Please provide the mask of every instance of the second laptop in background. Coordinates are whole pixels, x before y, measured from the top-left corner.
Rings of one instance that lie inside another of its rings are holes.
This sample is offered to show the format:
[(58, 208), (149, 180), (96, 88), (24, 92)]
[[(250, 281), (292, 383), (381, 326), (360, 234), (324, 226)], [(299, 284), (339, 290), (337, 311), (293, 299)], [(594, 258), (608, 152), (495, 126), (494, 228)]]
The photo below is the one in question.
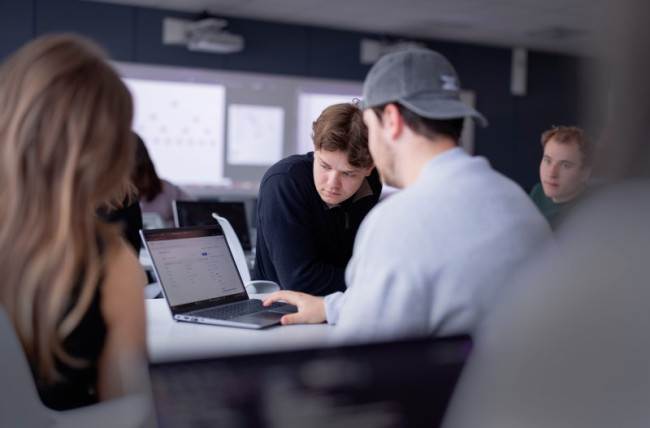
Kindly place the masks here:
[(244, 202), (238, 201), (178, 201), (174, 200), (173, 204), (174, 226), (181, 227), (207, 225), (212, 225), (216, 223), (211, 213), (216, 213), (230, 222), (238, 237), (244, 251), (248, 253), (252, 251), (252, 246), (245, 206)]

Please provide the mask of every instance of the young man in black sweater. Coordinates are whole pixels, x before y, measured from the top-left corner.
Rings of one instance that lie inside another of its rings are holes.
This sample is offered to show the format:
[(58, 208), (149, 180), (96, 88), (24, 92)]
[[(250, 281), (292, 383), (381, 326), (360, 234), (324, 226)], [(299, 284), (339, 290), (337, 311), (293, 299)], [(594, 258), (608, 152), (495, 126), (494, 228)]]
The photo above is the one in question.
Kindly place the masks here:
[(344, 271), (351, 256), (355, 237), (361, 221), (380, 198), (381, 183), (368, 149), (368, 135), (358, 106), (352, 102), (327, 107), (313, 124), (314, 151), (303, 155), (293, 155), (278, 162), (267, 171), (262, 180), (259, 191), (256, 260), (252, 278), (277, 281), (283, 289), (300, 291), (316, 295), (324, 295), (345, 290)]

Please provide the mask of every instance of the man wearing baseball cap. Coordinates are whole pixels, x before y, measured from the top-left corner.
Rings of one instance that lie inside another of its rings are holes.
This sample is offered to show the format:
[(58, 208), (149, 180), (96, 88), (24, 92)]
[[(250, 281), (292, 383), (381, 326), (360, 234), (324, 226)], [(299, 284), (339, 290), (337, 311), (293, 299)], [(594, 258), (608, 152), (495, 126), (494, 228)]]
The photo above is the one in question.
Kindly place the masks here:
[(427, 335), (447, 335), (473, 332), (491, 305), (494, 297), (505, 288), (513, 271), (552, 238), (549, 226), (526, 194), (518, 185), (492, 169), (486, 159), (472, 156), (458, 146), (464, 118), (471, 117), (481, 126), (488, 125), (483, 115), (460, 102), (460, 82), (452, 65), (439, 53), (426, 49), (412, 49), (383, 56), (371, 69), (364, 83), (362, 108), (364, 121), (369, 131), (369, 150), (385, 184), (402, 189), (375, 207), (364, 220), (355, 241), (354, 253), (346, 269), (347, 290), (321, 298), (288, 291), (275, 292), (264, 299), (266, 305), (281, 299), (295, 305), (299, 312), (283, 317), (282, 324), (329, 322), (336, 325), (336, 332), (344, 340), (365, 341)]

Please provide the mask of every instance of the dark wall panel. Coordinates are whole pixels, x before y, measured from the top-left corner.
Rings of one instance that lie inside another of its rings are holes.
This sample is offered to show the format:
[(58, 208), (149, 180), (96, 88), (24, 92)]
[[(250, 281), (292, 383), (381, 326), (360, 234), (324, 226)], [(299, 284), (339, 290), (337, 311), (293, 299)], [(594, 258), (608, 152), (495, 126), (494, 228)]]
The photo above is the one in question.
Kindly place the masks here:
[(0, 3), (0, 61), (10, 54), (33, 37), (34, 29), (33, 17), (34, 9), (31, 1), (19, 0), (2, 0)]
[(309, 33), (310, 37), (309, 50), (306, 57), (308, 61), (308, 76), (341, 79), (349, 79), (362, 81), (370, 69), (370, 65), (365, 65), (360, 62), (360, 44), (362, 39), (372, 37), (357, 33), (317, 28), (313, 28)]
[(307, 59), (310, 48), (308, 41), (308, 27), (292, 25), (287, 25), (238, 19), (228, 19), (228, 25), (227, 29), (233, 33), (242, 35), (245, 40), (245, 48), (244, 52), (226, 56), (226, 68), (232, 70), (269, 73), (284, 75), (307, 75)]
[(475, 153), (489, 159), (493, 167), (508, 176), (512, 177), (514, 172), (513, 163), (515, 155), (513, 132), (514, 97), (510, 93), (510, 50), (473, 46), (461, 46), (456, 49), (453, 62), (460, 76), (462, 87), (476, 91), (476, 108), (489, 120), (489, 126), (485, 128), (476, 127), (475, 142)]
[(35, 0), (36, 12), (35, 16), (36, 28), (36, 36), (48, 33), (57, 32), (73, 32), (81, 34), (95, 40), (107, 50), (111, 58), (122, 61), (133, 61), (134, 55), (133, 33), (135, 8), (131, 7), (84, 1), (66, 0)]

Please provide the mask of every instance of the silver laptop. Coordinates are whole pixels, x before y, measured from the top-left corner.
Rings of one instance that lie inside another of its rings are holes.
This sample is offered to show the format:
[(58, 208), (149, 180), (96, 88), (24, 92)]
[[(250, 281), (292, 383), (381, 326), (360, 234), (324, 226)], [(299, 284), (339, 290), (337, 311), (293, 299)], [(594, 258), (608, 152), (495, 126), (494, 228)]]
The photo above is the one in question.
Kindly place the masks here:
[(168, 229), (147, 229), (139, 231), (143, 242), (151, 258), (155, 272), (160, 283), (174, 318), (178, 321), (258, 329), (279, 323), (284, 314), (295, 312), (297, 307), (280, 302), (267, 308), (263, 307), (261, 301), (249, 297), (238, 271), (222, 229), (219, 225), (202, 226)]

